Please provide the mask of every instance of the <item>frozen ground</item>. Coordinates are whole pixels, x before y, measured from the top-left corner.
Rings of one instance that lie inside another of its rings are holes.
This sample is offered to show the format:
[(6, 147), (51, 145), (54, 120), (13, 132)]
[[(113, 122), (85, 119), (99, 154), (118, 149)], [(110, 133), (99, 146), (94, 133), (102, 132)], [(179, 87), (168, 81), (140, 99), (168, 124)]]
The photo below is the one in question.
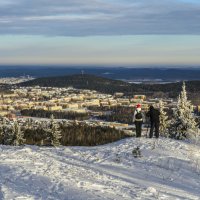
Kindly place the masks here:
[[(20, 147), (0, 146), (0, 199), (13, 200), (11, 199), (23, 200), (28, 199), (43, 200), (73, 200), (101, 200), (105, 199), (126, 200), (150, 200), (154, 199), (167, 200), (185, 199), (186, 200), (195, 200), (200, 199), (200, 146), (191, 144), (186, 142), (167, 139), (150, 139), (142, 138), (140, 139), (130, 138), (115, 143), (97, 147), (70, 147), (50, 148), (31, 146)], [(132, 151), (135, 146), (140, 146), (143, 157), (139, 158), (133, 158)]]

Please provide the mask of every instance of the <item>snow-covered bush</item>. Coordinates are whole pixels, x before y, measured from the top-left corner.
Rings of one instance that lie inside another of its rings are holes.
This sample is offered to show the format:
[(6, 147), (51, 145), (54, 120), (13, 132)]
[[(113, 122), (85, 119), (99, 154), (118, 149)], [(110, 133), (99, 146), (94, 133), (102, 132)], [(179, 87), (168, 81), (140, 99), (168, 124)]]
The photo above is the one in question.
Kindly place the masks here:
[(170, 136), (173, 138), (179, 139), (188, 138), (192, 138), (194, 134), (197, 130), (195, 119), (193, 115), (193, 107), (189, 100), (188, 102), (186, 89), (185, 87), (185, 83), (183, 83), (182, 89), (181, 93), (178, 98), (177, 108), (175, 109), (173, 114), (173, 118), (171, 122), (170, 132)]
[(137, 147), (133, 149), (132, 153), (135, 158), (141, 157), (142, 155), (141, 156), (141, 151), (139, 146), (137, 146)]
[(17, 146), (22, 145), (23, 145), (25, 141), (24, 137), (24, 133), (21, 129), (21, 128), (18, 123), (19, 122), (15, 121), (12, 127), (13, 137), (14, 135), (13, 145)]
[(13, 143), (14, 136), (13, 133), (11, 125), (7, 122), (5, 118), (3, 118), (0, 128), (1, 142), (2, 144), (7, 145), (12, 145)]
[(59, 125), (55, 120), (53, 116), (52, 114), (50, 124), (50, 128), (49, 132), (50, 134), (51, 144), (54, 146), (60, 146), (60, 142), (61, 136), (62, 138), (61, 131)]
[(164, 110), (164, 104), (162, 100), (159, 101), (160, 117), (160, 130), (159, 130), (161, 135), (165, 137), (168, 137), (169, 133), (170, 121), (168, 118), (167, 114)]
[(28, 118), (25, 122), (25, 124), (24, 124), (26, 128), (30, 129), (33, 128), (34, 124), (33, 119), (32, 118)]

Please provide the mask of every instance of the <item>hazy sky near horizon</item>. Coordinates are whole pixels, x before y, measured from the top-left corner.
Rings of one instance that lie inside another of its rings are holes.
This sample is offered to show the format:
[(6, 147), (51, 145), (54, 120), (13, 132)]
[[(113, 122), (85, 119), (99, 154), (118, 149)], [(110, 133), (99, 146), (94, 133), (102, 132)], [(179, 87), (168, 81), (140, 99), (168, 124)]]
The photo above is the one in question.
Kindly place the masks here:
[(28, 0), (0, 0), (0, 64), (58, 64), (111, 65), (154, 65), (200, 65), (200, 0), (95, 0), (36, 0), (32, 1)]

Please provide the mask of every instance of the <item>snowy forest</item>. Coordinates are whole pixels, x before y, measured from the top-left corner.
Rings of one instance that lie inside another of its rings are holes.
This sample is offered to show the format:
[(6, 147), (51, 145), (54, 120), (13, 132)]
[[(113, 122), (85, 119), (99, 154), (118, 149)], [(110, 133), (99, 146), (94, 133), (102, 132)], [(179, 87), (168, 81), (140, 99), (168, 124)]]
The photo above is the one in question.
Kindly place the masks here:
[(108, 127), (94, 126), (90, 126), (85, 123), (82, 123), (77, 121), (69, 122), (65, 120), (59, 121), (55, 121), (52, 114), (50, 121), (37, 121), (39, 120), (34, 121), (30, 119), (26, 120), (24, 123), (16, 121), (12, 122), (8, 120), (3, 119), (1, 123), (0, 131), (0, 143), (6, 145), (20, 145), (27, 144), (31, 145), (48, 146), (57, 146), (61, 145), (68, 146), (91, 146), (104, 144), (109, 143), (128, 137), (123, 131), (120, 131), (113, 128)]

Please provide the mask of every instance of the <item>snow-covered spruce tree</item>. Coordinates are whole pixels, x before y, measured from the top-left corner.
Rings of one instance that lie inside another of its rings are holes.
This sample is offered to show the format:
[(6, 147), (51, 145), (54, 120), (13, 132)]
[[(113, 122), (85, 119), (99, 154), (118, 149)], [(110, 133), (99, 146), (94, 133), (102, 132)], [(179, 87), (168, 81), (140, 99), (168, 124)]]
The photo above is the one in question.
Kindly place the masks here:
[(1, 143), (5, 145), (12, 145), (13, 143), (13, 139), (14, 137), (12, 129), (10, 122), (11, 121), (7, 121), (5, 120), (7, 119), (3, 118), (0, 128), (1, 134)]
[(178, 98), (177, 107), (174, 111), (171, 125), (170, 136), (177, 139), (192, 138), (196, 133), (197, 129), (195, 119), (193, 115), (193, 107), (190, 101), (188, 101), (187, 97), (186, 86), (185, 88), (185, 83), (183, 82), (182, 90), (181, 93)]
[(60, 140), (62, 136), (61, 137), (61, 133), (60, 128), (58, 124), (55, 120), (53, 115), (51, 115), (50, 126), (50, 131), (49, 129), (50, 135), (51, 144), (54, 146), (60, 146)]
[(32, 118), (28, 118), (25, 122), (25, 127), (29, 129), (33, 128), (34, 122), (33, 124), (33, 119)]
[(23, 130), (22, 132), (20, 125), (19, 127), (19, 125), (17, 121), (15, 121), (12, 127), (12, 130), (14, 138), (13, 145), (17, 146), (22, 145), (23, 145), (25, 141), (24, 136)]
[(159, 101), (160, 117), (160, 130), (159, 130), (161, 135), (165, 137), (168, 137), (169, 133), (170, 121), (168, 118), (167, 114), (164, 110), (164, 104), (162, 100)]

